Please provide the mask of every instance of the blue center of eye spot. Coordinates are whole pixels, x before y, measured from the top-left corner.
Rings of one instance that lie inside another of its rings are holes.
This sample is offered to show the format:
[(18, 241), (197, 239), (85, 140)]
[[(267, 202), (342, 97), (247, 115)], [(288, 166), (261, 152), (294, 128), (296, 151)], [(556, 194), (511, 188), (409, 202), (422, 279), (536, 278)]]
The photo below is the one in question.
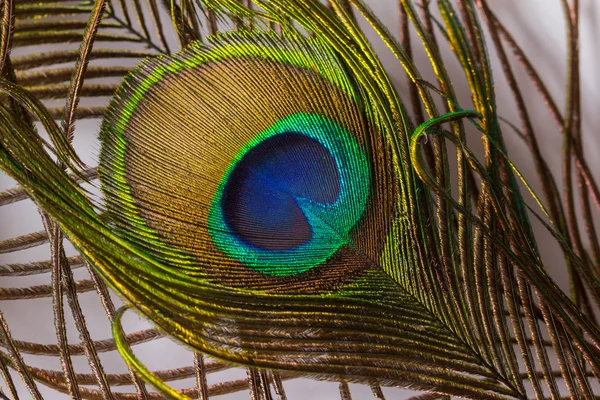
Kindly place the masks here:
[(296, 132), (284, 132), (266, 139), (248, 151), (236, 165), (230, 175), (223, 192), (222, 207), (225, 221), (234, 234), (241, 240), (256, 247), (267, 250), (281, 250), (294, 248), (309, 241), (312, 236), (312, 228), (297, 201), (300, 198), (323, 204), (333, 204), (338, 199), (340, 191), (340, 175), (335, 162), (330, 152), (316, 140)]

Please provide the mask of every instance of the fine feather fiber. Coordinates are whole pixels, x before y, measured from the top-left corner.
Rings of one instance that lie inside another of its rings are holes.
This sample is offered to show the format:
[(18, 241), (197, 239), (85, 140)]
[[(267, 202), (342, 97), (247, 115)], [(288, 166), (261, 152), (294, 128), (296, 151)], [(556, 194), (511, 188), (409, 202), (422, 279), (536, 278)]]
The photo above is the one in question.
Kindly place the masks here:
[[(595, 399), (600, 392), (600, 330), (596, 320), (600, 298), (599, 249), (594, 226), (598, 196), (594, 167), (585, 160), (595, 152), (582, 111), (590, 107), (579, 98), (585, 90), (578, 40), (586, 35), (583, 14), (594, 8), (585, 3), (562, 1), (567, 36), (565, 84), (538, 74), (502, 22), (507, 18), (484, 0), (400, 1), (389, 8), (401, 22), (400, 37), (385, 7), (376, 2), (284, 0), (244, 2), (221, 0), (140, 3), (106, 2), (44, 4), (3, 1), (0, 43), (0, 167), (21, 186), (0, 194), (0, 205), (31, 198), (41, 213), (44, 231), (0, 241), (0, 251), (7, 254), (50, 242), (50, 260), (37, 263), (0, 261), (0, 273), (8, 278), (48, 272), (48, 286), (0, 289), (1, 305), (17, 298), (30, 305), (36, 297), (53, 296), (53, 309), (48, 310), (53, 347), (36, 338), (22, 341), (0, 313), (2, 398), (59, 399), (46, 385), (74, 399), (207, 398), (231, 392), (253, 399), (308, 398), (307, 390), (288, 390), (299, 377), (335, 382), (335, 395), (322, 390), (309, 398), (395, 398), (391, 387), (427, 392), (415, 398), (526, 399)], [(153, 347), (161, 365), (152, 365), (138, 344), (164, 336), (194, 353), (194, 367), (166, 370), (163, 347)], [(538, 88), (562, 139), (562, 170), (541, 156), (552, 140), (535, 122), (532, 87)], [(98, 116), (98, 170), (82, 170), (84, 156), (71, 145), (74, 124)], [(113, 330), (110, 341), (83, 317), (84, 293), (96, 288)], [(74, 43), (80, 46), (67, 51), (28, 53), (34, 32), (42, 43)], [(149, 322), (151, 329), (135, 332), (120, 323), (128, 307)], [(98, 353), (108, 351), (125, 361), (129, 374), (112, 373)], [(215, 372), (246, 368), (244, 379), (214, 384)], [(46, 370), (32, 354), (53, 355), (58, 363)], [(88, 280), (76, 281), (72, 271), (85, 265)], [(554, 271), (557, 259), (564, 259), (566, 279)], [(549, 242), (561, 251), (548, 259), (544, 249)], [(92, 373), (84, 371), (76, 355), (84, 355)], [(180, 43), (166, 36), (163, 27), (172, 28)], [(128, 50), (115, 50), (105, 43), (118, 41)], [(63, 249), (62, 234), (75, 249)], [(520, 173), (531, 157), (532, 171)], [(173, 382), (195, 376), (194, 383)], [(513, 137), (528, 144), (514, 147)]]

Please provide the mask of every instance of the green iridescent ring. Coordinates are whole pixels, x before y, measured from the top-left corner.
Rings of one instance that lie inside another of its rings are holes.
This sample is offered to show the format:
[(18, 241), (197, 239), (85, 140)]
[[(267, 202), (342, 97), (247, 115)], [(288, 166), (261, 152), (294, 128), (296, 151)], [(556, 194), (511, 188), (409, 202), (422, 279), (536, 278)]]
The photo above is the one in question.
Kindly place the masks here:
[[(297, 113), (280, 120), (276, 124), (255, 136), (234, 158), (222, 178), (212, 202), (209, 218), (209, 232), (216, 246), (227, 255), (263, 274), (278, 276), (288, 276), (302, 273), (324, 262), (343, 245), (349, 242), (348, 234), (363, 215), (367, 202), (370, 184), (370, 169), (365, 154), (351, 134), (334, 122), (315, 114)], [(250, 198), (259, 192), (260, 199)], [(252, 218), (254, 213), (262, 218)], [(252, 230), (245, 229), (250, 224)], [(264, 232), (261, 237), (261, 224)], [(327, 163), (329, 157), (333, 162)]]

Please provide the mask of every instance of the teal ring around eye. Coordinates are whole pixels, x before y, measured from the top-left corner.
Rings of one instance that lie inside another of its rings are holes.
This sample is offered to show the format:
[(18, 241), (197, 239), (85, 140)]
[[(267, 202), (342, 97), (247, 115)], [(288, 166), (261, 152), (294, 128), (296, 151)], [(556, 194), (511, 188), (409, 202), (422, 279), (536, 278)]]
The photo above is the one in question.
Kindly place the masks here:
[[(304, 113), (297, 113), (284, 118), (256, 136), (236, 154), (223, 176), (212, 201), (208, 219), (209, 233), (215, 245), (229, 257), (263, 274), (271, 276), (293, 276), (307, 271), (314, 267), (323, 263), (343, 245), (349, 243), (349, 233), (363, 215), (368, 201), (371, 176), (369, 163), (363, 151), (351, 133), (332, 121), (320, 115)], [(223, 191), (233, 169), (248, 151), (265, 139), (287, 132), (295, 132), (316, 140), (330, 152), (340, 173), (340, 191), (338, 199), (332, 204), (322, 204), (302, 198), (296, 198), (296, 202), (303, 212), (311, 227), (312, 233), (310, 240), (300, 246), (283, 250), (267, 250), (255, 247), (239, 239), (228, 226), (222, 209)]]

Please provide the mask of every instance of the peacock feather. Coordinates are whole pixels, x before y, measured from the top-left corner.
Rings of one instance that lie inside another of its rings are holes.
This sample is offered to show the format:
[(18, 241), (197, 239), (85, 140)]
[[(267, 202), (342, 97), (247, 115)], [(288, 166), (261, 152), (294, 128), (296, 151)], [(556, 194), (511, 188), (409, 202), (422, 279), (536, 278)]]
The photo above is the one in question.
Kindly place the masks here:
[[(0, 251), (7, 253), (50, 242), (49, 261), (0, 265), (3, 277), (51, 272), (51, 285), (0, 289), (0, 300), (52, 296), (56, 347), (15, 339), (0, 313), (0, 370), (6, 385), (0, 397), (47, 399), (39, 384), (64, 392), (73, 399), (200, 399), (248, 388), (252, 399), (286, 398), (283, 380), (302, 377), (338, 382), (341, 399), (351, 399), (349, 382), (370, 387), (373, 397), (383, 399), (389, 387), (429, 392), (414, 399), (460, 398), (483, 399), (596, 399), (600, 391), (600, 330), (596, 319), (600, 300), (600, 246), (595, 229), (593, 203), (600, 208), (594, 172), (584, 157), (579, 44), (580, 2), (563, 0), (567, 34), (566, 108), (562, 112), (530, 59), (485, 0), (400, 1), (388, 6), (400, 15), (401, 37), (391, 33), (383, 15), (361, 0), (257, 0), (147, 1), (39, 2), (3, 0), (0, 45), (0, 168), (20, 185), (0, 194), (0, 205), (30, 198), (39, 209), (44, 231), (0, 242)], [(562, 181), (559, 185), (541, 151), (536, 129), (507, 49), (512, 52), (541, 95), (563, 138)], [(131, 345), (166, 336), (194, 352), (194, 367), (152, 371)], [(88, 168), (74, 147), (76, 120), (100, 117), (97, 170)], [(80, 293), (96, 289), (111, 326), (111, 340), (98, 340), (84, 317)], [(508, 154), (508, 131), (525, 141), (533, 159), (535, 185)], [(539, 247), (542, 241), (554, 242), (564, 258), (569, 287), (552, 276)], [(515, 99), (519, 123), (506, 119), (496, 93), (500, 76)], [(98, 353), (116, 349), (128, 367), (128, 374), (108, 374)], [(15, 55), (10, 49), (52, 43), (80, 42), (79, 48)], [(210, 372), (244, 366), (247, 378), (209, 386)], [(127, 334), (124, 313), (131, 308), (153, 324), (151, 329)], [(61, 371), (38, 367), (22, 354), (58, 355)], [(69, 342), (64, 295), (79, 335), (78, 345)], [(169, 381), (196, 376), (195, 387), (176, 391)], [(419, 65), (411, 36), (417, 36), (429, 65)], [(76, 354), (86, 355), (91, 374), (77, 372)], [(85, 266), (90, 280), (76, 282), (72, 270)], [(451, 74), (447, 48), (463, 76)], [(394, 83), (394, 67), (407, 77), (405, 85)], [(72, 244), (77, 255), (68, 257), (62, 236)], [(180, 43), (174, 47), (166, 30), (171, 29)], [(102, 106), (81, 105), (103, 96)], [(123, 48), (97, 47), (116, 40)], [(377, 41), (394, 60), (388, 65)], [(51, 101), (67, 97), (63, 107), (54, 107)], [(95, 59), (112, 63), (110, 67), (92, 65)], [(135, 392), (123, 393), (117, 388), (130, 384)], [(24, 389), (20, 389), (10, 371), (18, 373)], [(112, 83), (87, 83), (98, 77)], [(152, 17), (155, 35), (145, 20)]]

